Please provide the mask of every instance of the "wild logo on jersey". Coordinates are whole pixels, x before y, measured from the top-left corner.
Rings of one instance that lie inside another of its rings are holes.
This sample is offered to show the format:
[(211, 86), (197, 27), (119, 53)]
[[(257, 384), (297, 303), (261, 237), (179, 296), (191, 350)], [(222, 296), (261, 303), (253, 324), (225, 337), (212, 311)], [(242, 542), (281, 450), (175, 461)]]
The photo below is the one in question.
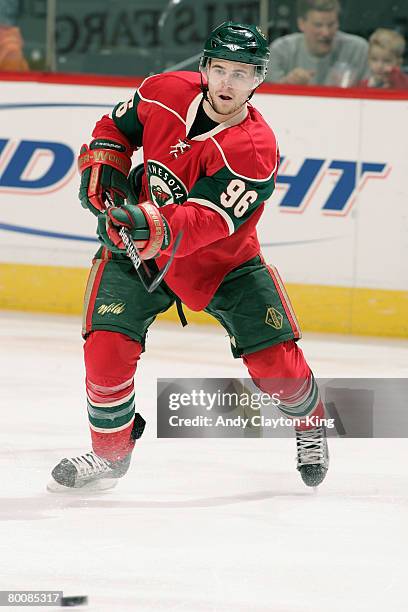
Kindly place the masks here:
[(159, 207), (169, 204), (181, 204), (187, 200), (187, 189), (177, 176), (170, 171), (167, 167), (154, 160), (149, 160), (147, 164), (147, 176), (150, 195), (151, 200)]
[(164, 205), (165, 205), (170, 198), (171, 198), (171, 194), (170, 194), (163, 190), (163, 188), (159, 185), (153, 185), (151, 189), (152, 194), (155, 200), (155, 202), (159, 204), (159, 206)]

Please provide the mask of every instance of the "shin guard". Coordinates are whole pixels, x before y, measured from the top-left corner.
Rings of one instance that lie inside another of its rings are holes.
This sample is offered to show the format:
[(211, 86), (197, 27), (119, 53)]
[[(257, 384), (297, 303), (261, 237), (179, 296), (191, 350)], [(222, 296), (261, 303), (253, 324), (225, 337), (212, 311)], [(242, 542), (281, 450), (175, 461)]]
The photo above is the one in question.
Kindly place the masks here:
[(132, 451), (136, 440), (143, 433), (144, 422), (140, 415), (135, 413), (134, 388), (134, 377), (136, 366), (142, 350), (140, 343), (118, 332), (102, 331), (94, 331), (88, 337), (84, 346), (84, 352), (86, 371), (86, 386), (88, 409), (88, 415), (94, 452), (101, 457), (113, 461), (121, 460)]
[(324, 407), (319, 395), (319, 391), (313, 375), (305, 359), (301, 350), (294, 341), (290, 340), (244, 356), (243, 360), (248, 369), (250, 375), (257, 387), (261, 390), (271, 395), (277, 393), (281, 402), (279, 408), (284, 416), (295, 419), (297, 429), (310, 429), (316, 426), (313, 421), (324, 417)]

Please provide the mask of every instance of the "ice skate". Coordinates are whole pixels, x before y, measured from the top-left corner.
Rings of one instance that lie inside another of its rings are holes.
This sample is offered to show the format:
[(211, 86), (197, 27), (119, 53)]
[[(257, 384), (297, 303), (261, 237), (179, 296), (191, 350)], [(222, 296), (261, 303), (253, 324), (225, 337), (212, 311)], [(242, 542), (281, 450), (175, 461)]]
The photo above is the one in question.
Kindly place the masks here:
[(327, 440), (324, 426), (306, 430), (296, 430), (297, 456), (297, 468), (301, 475), (303, 481), (307, 486), (314, 487), (318, 486), (324, 479), (328, 470), (329, 460), (329, 456)]
[[(47, 484), (47, 490), (51, 492), (66, 492), (85, 491), (92, 492), (101, 491), (114, 488), (117, 484), (119, 479), (123, 477), (127, 472), (130, 465), (132, 452), (129, 452), (122, 460), (112, 461), (98, 456), (93, 450), (82, 455), (69, 458), (63, 458), (53, 469), (51, 473), (52, 477), (51, 481)], [(131, 436), (135, 441), (142, 436), (146, 422), (140, 414), (136, 412)]]
[(117, 461), (109, 461), (99, 456), (92, 451), (76, 457), (62, 459), (53, 469), (51, 473), (52, 477), (51, 481), (47, 484), (47, 490), (51, 492), (67, 492), (79, 489), (83, 491), (100, 491), (110, 489), (115, 487), (119, 479), (126, 474), (130, 465), (131, 457), (131, 452), (124, 459)]

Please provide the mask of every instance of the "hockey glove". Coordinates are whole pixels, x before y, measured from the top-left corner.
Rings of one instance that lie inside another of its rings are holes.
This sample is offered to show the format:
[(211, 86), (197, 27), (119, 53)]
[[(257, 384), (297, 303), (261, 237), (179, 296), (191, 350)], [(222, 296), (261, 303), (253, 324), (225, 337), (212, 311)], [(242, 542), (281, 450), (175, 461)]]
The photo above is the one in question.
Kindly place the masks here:
[(128, 177), (129, 191), (128, 198), (128, 203), (133, 204), (138, 204), (139, 200), (143, 187), (144, 168), (144, 164), (142, 163), (131, 169)]
[(114, 141), (105, 139), (94, 139), (89, 146), (83, 144), (78, 159), (78, 168), (81, 175), (81, 180), (79, 192), (79, 198), (83, 207), (89, 209), (93, 214), (98, 215), (106, 210), (103, 193), (108, 191), (115, 206), (121, 206), (129, 192), (127, 177), (131, 166), (131, 162), (124, 145)]
[(127, 204), (120, 207), (113, 207), (107, 210), (105, 214), (98, 216), (98, 233), (99, 239), (110, 251), (122, 253), (126, 248), (119, 233), (121, 227), (125, 228), (130, 234), (133, 239), (142, 259), (148, 259), (153, 258), (163, 250), (167, 249), (171, 242), (171, 232), (167, 222), (160, 213), (158, 208), (149, 201), (136, 206)]

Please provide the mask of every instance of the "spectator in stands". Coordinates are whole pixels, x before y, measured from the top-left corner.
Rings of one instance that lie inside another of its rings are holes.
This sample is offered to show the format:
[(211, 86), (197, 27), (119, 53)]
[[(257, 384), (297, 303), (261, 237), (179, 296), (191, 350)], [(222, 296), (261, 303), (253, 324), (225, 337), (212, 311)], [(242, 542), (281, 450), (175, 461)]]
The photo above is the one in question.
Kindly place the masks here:
[(369, 40), (369, 49), (368, 56), (369, 74), (368, 78), (362, 81), (359, 85), (364, 87), (385, 88), (408, 89), (408, 75), (403, 73), (401, 69), (402, 60), (405, 48), (405, 40), (403, 36), (397, 32), (389, 29), (378, 28), (371, 36)]
[(23, 41), (20, 30), (16, 25), (16, 21), (18, 10), (18, 0), (0, 0), (0, 71), (27, 71), (29, 68), (26, 60), (23, 54)]
[(287, 35), (275, 40), (270, 47), (271, 56), (267, 81), (301, 85), (317, 84), (324, 85), (352, 86), (362, 80), (367, 74), (367, 59), (368, 43), (361, 37), (343, 32), (339, 30), (339, 21), (340, 5), (338, 0), (297, 0), (297, 21), (300, 32)]

